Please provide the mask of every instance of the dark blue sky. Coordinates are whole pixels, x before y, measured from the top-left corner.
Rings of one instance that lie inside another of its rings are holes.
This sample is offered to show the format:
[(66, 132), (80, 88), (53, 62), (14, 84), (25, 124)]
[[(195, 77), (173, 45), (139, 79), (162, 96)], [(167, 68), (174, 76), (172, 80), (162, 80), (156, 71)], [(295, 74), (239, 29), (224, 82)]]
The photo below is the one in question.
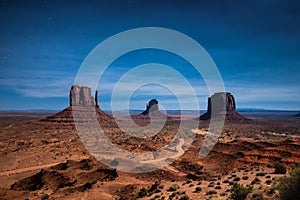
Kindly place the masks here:
[[(300, 69), (300, 5), (299, 1), (202, 1), (111, 1), (23, 1), (1, 0), (0, 5), (0, 22), (1, 26), (0, 43), (0, 110), (13, 109), (30, 109), (34, 108), (59, 109), (68, 106), (68, 90), (73, 83), (77, 72), (83, 60), (94, 47), (107, 38), (122, 31), (139, 27), (162, 27), (177, 30), (193, 38), (205, 48), (217, 65), (223, 78), (226, 90), (235, 95), (238, 107), (243, 107), (277, 109), (293, 109), (300, 110), (300, 85), (299, 81)], [(151, 62), (161, 63), (174, 67), (185, 75), (197, 89), (201, 109), (205, 109), (207, 94), (203, 80), (195, 75), (189, 64), (175, 56), (166, 52), (145, 50), (130, 53), (117, 60), (109, 69), (99, 87), (100, 93), (100, 106), (105, 109), (109, 109), (111, 90), (113, 83), (127, 70), (136, 65)], [(145, 91), (137, 91), (130, 104), (135, 108), (143, 109), (145, 104), (148, 99), (155, 97), (168, 109), (177, 109), (177, 103), (170, 103), (175, 99), (166, 89), (149, 86)]]

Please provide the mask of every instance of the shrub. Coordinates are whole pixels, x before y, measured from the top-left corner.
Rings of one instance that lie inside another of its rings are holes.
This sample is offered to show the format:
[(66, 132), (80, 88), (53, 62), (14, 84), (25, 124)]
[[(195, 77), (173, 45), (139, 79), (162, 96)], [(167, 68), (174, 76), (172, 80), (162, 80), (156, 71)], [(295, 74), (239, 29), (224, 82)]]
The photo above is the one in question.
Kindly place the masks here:
[(225, 183), (229, 183), (229, 181), (230, 180), (226, 179), (222, 182)]
[(268, 185), (270, 185), (272, 182), (272, 180), (269, 179), (264, 182)]
[(221, 187), (222, 186), (218, 185), (214, 188), (217, 189), (221, 189)]
[(41, 200), (45, 200), (49, 199), (49, 195), (47, 194), (42, 194)]
[(211, 190), (207, 192), (206, 195), (211, 195), (216, 194), (218, 193), (214, 190)]
[(179, 200), (190, 200), (189, 196), (185, 194), (182, 196), (181, 196)]
[(214, 187), (214, 182), (213, 181), (209, 183), (208, 187)]
[(231, 198), (234, 200), (242, 200), (247, 199), (245, 198), (249, 195), (248, 194), (252, 192), (253, 188), (252, 186), (248, 187), (244, 187), (243, 185), (236, 183), (235, 182), (231, 189)]
[(194, 181), (191, 179), (189, 179), (185, 182), (188, 184), (192, 183)]
[(300, 185), (300, 167), (295, 167), (291, 169), (289, 177), (283, 177), (279, 179), (279, 183), (278, 190), (279, 188), (279, 193), (281, 200), (299, 200), (300, 198), (300, 191), (299, 193)]
[(178, 184), (174, 184), (170, 186), (168, 190), (169, 191), (176, 191), (180, 188)]
[(240, 178), (238, 177), (236, 177), (232, 180), (235, 181), (240, 181)]
[(262, 182), (261, 181), (260, 179), (256, 177), (251, 183), (251, 185), (258, 183)]
[(252, 195), (252, 196), (251, 200), (264, 200), (262, 192), (258, 191), (255, 191)]
[(276, 162), (274, 165), (275, 169), (274, 174), (286, 174), (286, 168), (284, 164), (279, 162)]
[(195, 190), (195, 192), (200, 192), (202, 190), (201, 187), (196, 187)]
[(139, 197), (145, 197), (147, 194), (147, 189), (143, 187), (143, 188), (140, 189), (139, 194), (138, 192)]
[(267, 175), (263, 172), (259, 172), (261, 173), (257, 173), (256, 176), (263, 176)]
[(250, 178), (247, 176), (243, 176), (242, 179), (244, 180), (248, 180)]

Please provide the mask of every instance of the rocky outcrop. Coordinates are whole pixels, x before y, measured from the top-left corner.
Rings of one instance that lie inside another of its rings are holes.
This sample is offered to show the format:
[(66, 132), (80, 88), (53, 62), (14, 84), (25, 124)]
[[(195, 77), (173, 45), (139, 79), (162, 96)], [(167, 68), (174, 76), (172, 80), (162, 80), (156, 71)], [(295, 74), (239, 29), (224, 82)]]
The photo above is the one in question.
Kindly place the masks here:
[(146, 106), (146, 110), (141, 113), (143, 115), (147, 115), (152, 112), (159, 111), (158, 105), (158, 101), (155, 99), (151, 99), (153, 100), (150, 100), (148, 104)]
[(248, 120), (237, 112), (236, 111), (236, 104), (234, 96), (231, 93), (227, 92), (219, 92), (212, 95), (212, 96), (208, 98), (208, 102), (207, 111), (206, 113), (200, 116), (200, 120), (210, 120), (212, 117), (213, 112), (216, 115), (213, 117), (218, 117), (222, 115), (226, 115), (225, 118), (226, 121), (241, 121)]
[(98, 99), (98, 93), (96, 90), (94, 99), (91, 95), (91, 88), (84, 86), (73, 85), (70, 90), (70, 94), (69, 96), (70, 106), (66, 108), (60, 112), (57, 113), (44, 119), (40, 119), (42, 120), (40, 121), (62, 122), (67, 123), (73, 123), (74, 119), (73, 112), (76, 112), (76, 121), (79, 121), (86, 122), (93, 119), (94, 114), (96, 111), (96, 115), (99, 122), (103, 122), (102, 124), (113, 126), (114, 122), (112, 116), (109, 115), (105, 113), (99, 108)]
[[(98, 106), (98, 102), (96, 103), (94, 98), (91, 95), (91, 88), (87, 87), (88, 86), (83, 86), (73, 85), (70, 90), (70, 94), (69, 96), (70, 102), (70, 106), (94, 106), (97, 104)], [(96, 90), (96, 94), (97, 96), (97, 92)]]
[(296, 117), (300, 117), (300, 113), (299, 113), (294, 116)]

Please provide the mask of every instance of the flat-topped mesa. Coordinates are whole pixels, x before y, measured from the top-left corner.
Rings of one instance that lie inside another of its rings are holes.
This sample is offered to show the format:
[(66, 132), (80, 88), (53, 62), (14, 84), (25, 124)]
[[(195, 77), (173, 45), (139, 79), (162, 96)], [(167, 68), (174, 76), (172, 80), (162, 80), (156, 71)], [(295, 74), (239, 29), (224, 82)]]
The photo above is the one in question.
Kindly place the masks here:
[(84, 86), (73, 85), (70, 90), (70, 94), (69, 98), (70, 100), (70, 106), (94, 106), (99, 107), (98, 102), (98, 93), (96, 90), (95, 97), (94, 99), (91, 95), (91, 88)]
[(151, 99), (153, 100), (150, 100), (148, 104), (146, 106), (146, 110), (141, 113), (143, 115), (147, 115), (152, 112), (157, 111), (159, 111), (158, 105), (158, 101), (155, 99)]
[[(212, 117), (212, 113), (214, 113), (215, 117), (221, 116), (222, 114), (226, 114), (226, 121), (242, 121), (247, 120), (247, 119), (238, 113), (236, 111), (236, 105), (234, 96), (231, 93), (227, 92), (219, 92), (212, 95), (212, 96), (208, 98), (208, 102), (207, 111), (206, 113), (200, 116), (200, 120), (210, 120)], [(212, 109), (214, 109), (214, 112), (212, 112)]]

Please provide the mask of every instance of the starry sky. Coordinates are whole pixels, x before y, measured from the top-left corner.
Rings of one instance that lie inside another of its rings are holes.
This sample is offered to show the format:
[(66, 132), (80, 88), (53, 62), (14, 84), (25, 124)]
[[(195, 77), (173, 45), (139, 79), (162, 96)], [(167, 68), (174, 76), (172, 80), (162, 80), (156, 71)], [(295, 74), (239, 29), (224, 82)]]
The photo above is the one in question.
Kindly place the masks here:
[[(300, 110), (300, 2), (291, 0), (281, 1), (275, 0), (229, 1), (215, 0), (210, 1), (194, 0), (180, 1), (174, 0), (156, 1), (133, 0), (66, 1), (31, 1), (0, 0), (0, 7), (0, 110), (21, 109), (54, 109), (58, 110), (68, 106), (69, 88), (74, 82), (78, 69), (85, 58), (93, 48), (106, 39), (122, 31), (140, 27), (162, 27), (182, 32), (195, 40), (204, 47), (216, 64), (222, 76), (226, 90), (234, 94), (238, 108), (259, 108), (283, 110)], [(111, 109), (110, 105), (113, 86), (123, 74), (135, 66), (147, 63), (160, 63), (173, 67), (187, 78), (195, 89), (201, 110), (205, 109), (207, 98), (209, 94), (202, 78), (187, 61), (171, 53), (159, 50), (146, 49), (131, 52), (118, 58), (109, 67), (100, 81), (98, 86), (100, 106), (105, 110)], [(179, 109), (176, 97), (168, 89), (158, 85), (150, 84), (135, 91), (130, 102), (130, 109), (143, 109), (148, 100), (156, 97), (165, 109)], [(170, 84), (176, 84), (176, 80), (170, 79)], [(164, 78), (164, 73), (158, 74), (159, 78)], [(126, 93), (126, 84), (123, 89)]]

